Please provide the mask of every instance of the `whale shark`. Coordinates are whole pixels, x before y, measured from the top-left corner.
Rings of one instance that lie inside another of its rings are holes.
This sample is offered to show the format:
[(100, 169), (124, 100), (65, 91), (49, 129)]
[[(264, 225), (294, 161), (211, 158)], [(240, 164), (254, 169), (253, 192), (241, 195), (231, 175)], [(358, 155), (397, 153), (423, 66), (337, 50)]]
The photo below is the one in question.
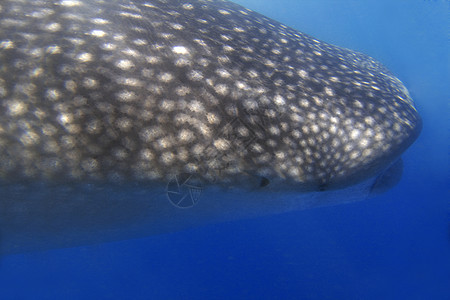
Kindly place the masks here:
[(123, 240), (174, 231), (204, 224), (361, 200), (384, 191), (400, 180), (402, 167), (401, 155), (417, 138), (421, 129), (421, 119), (404, 84), (379, 62), (364, 54), (321, 41), (232, 2), (220, 0), (2, 0), (0, 4), (0, 254), (10, 254)]

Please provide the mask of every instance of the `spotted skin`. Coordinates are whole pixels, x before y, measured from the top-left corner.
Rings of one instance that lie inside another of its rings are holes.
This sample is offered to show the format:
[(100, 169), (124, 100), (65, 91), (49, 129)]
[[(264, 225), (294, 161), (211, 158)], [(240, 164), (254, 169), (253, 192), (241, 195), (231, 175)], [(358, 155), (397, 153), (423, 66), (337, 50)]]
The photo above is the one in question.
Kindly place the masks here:
[[(214, 0), (151, 0), (147, 1), (113, 0), (2, 0), (0, 6), (0, 254), (15, 253), (127, 239), (182, 229), (207, 223), (359, 200), (394, 184), (395, 180), (378, 179), (419, 135), (421, 120), (405, 87), (388, 70), (368, 56), (325, 43), (228, 1)], [(391, 178), (400, 178), (401, 167), (395, 173)]]
[(381, 65), (368, 56), (322, 42), (228, 1), (88, 1), (66, 0), (53, 2), (34, 0), (13, 0), (0, 3), (0, 177), (4, 180), (24, 180), (126, 182), (131, 181), (164, 182), (173, 176), (184, 172), (200, 174), (206, 182), (230, 186), (247, 184), (249, 177), (258, 176), (270, 182), (288, 183), (302, 189), (313, 190), (346, 186), (377, 174), (401, 154), (416, 138), (420, 129), (420, 119), (403, 84)]

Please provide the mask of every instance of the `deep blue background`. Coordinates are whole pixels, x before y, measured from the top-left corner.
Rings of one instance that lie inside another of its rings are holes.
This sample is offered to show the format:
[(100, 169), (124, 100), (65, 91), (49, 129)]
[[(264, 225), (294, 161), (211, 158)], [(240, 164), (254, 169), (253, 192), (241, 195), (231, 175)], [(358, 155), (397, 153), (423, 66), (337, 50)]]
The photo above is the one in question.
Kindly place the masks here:
[(177, 233), (109, 244), (3, 257), (0, 263), (0, 299), (294, 299), (450, 299), (450, 197), (449, 158), (450, 150), (449, 1), (397, 0), (289, 0), (240, 0), (239, 3), (325, 41), (366, 53), (381, 61), (397, 75), (409, 89), (423, 118), (424, 128), (419, 140), (404, 154), (405, 170), (401, 183), (383, 196), (364, 202), (215, 225)]

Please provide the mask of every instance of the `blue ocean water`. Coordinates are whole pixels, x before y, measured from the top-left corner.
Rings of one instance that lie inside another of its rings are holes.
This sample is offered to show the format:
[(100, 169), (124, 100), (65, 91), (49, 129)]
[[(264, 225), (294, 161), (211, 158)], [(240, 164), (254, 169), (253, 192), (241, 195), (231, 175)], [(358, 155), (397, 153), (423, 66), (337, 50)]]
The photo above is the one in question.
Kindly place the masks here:
[(0, 299), (324, 299), (450, 299), (450, 163), (450, 90), (449, 1), (397, 0), (301, 0), (241, 0), (235, 1), (322, 40), (366, 53), (382, 62), (406, 84), (424, 121), (423, 132), (416, 142), (403, 156), (405, 166), (402, 181), (386, 194), (367, 201), (220, 224), (169, 234), (108, 244), (2, 257), (0, 263)]

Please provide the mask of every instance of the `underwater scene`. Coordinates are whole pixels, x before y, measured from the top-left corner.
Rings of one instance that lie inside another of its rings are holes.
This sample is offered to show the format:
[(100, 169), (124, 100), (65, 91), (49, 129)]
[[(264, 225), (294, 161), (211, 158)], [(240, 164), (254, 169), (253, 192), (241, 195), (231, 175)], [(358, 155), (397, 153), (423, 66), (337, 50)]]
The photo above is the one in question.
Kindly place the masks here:
[(450, 299), (450, 17), (450, 2), (445, 0), (378, 1), (288, 0), (57, 0), (4, 0), (0, 2), (0, 299)]

